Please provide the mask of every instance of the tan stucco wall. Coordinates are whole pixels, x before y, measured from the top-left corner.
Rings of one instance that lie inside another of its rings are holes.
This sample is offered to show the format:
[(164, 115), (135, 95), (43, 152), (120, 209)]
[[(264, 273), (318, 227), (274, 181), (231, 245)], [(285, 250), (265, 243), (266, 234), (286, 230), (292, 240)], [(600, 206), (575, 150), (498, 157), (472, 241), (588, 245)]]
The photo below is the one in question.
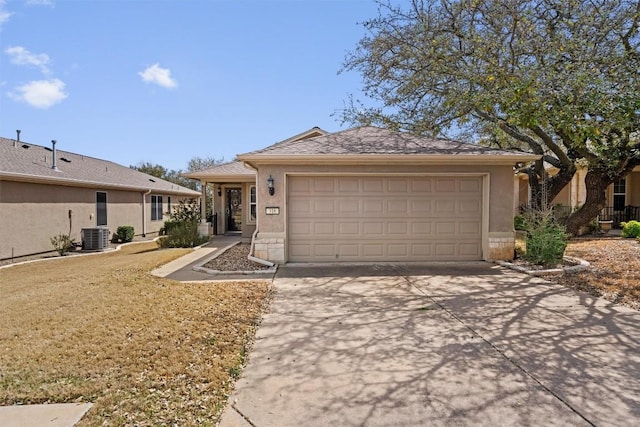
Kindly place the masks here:
[[(54, 250), (49, 239), (58, 234), (67, 234), (69, 230), (69, 210), (72, 210), (71, 227), (71, 235), (77, 242), (81, 242), (81, 228), (96, 227), (96, 191), (103, 191), (107, 193), (107, 225), (112, 235), (120, 225), (133, 225), (136, 235), (143, 234), (143, 192), (108, 190), (5, 181), (0, 181), (1, 237), (0, 242), (0, 259), (9, 258)], [(157, 233), (164, 223), (163, 221), (151, 221), (151, 193), (145, 196), (145, 230), (147, 234)], [(173, 207), (180, 201), (179, 196), (170, 195)], [(167, 195), (163, 195), (163, 212), (167, 211)]]
[[(281, 239), (285, 239), (284, 244), (286, 248), (286, 220), (287, 216), (286, 207), (286, 175), (291, 174), (332, 174), (336, 175), (355, 174), (452, 174), (472, 174), (489, 176), (489, 200), (488, 207), (489, 213), (488, 232), (504, 237), (502, 233), (511, 235), (513, 231), (514, 180), (512, 167), (507, 165), (503, 166), (443, 166), (439, 165), (429, 166), (408, 166), (404, 165), (374, 166), (362, 166), (354, 165), (334, 166), (298, 165), (294, 166), (274, 165), (259, 165), (259, 170), (257, 178), (259, 239), (273, 239), (278, 245)], [(275, 180), (275, 194), (272, 196), (268, 194), (266, 183), (270, 174)], [(266, 215), (265, 207), (277, 207), (281, 209), (279, 215)], [(489, 236), (484, 236), (488, 243)]]
[(632, 172), (627, 179), (627, 204), (634, 206), (640, 206), (640, 172)]

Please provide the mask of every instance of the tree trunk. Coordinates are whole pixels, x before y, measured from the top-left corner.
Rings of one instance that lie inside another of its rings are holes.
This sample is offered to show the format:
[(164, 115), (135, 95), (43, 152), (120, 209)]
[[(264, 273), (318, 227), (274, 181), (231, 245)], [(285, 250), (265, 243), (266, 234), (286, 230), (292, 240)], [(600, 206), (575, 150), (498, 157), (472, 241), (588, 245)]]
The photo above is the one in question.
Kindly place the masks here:
[(599, 215), (605, 205), (606, 199), (605, 193), (608, 186), (612, 181), (607, 178), (605, 174), (597, 170), (589, 170), (585, 176), (586, 198), (584, 205), (574, 212), (567, 218), (566, 223), (567, 232), (573, 235), (577, 235), (580, 227), (588, 223)]
[(529, 178), (529, 182), (531, 189), (531, 197), (530, 204), (533, 209), (540, 210), (544, 210), (550, 207), (554, 199), (571, 181), (575, 173), (575, 168), (562, 168), (556, 175), (552, 176), (545, 173), (545, 177), (539, 180), (534, 169), (527, 171)]

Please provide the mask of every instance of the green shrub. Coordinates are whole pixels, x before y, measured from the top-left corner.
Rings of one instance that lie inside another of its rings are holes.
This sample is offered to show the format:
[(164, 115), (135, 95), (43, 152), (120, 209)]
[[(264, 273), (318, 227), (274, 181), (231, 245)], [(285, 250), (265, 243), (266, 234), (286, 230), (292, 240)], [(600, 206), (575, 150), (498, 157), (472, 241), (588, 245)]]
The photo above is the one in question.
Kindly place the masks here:
[(160, 234), (163, 235), (168, 235), (170, 231), (179, 226), (180, 222), (181, 221), (167, 220), (166, 220), (163, 227), (162, 228)]
[(70, 251), (75, 245), (75, 240), (68, 235), (63, 234), (59, 234), (49, 239), (51, 243), (54, 247), (54, 248), (61, 256)]
[(635, 238), (640, 237), (640, 222), (634, 220), (627, 222), (621, 222), (622, 229), (621, 236), (627, 238)]
[(119, 241), (124, 242), (124, 243), (133, 241), (134, 235), (134, 227), (132, 226), (119, 226), (116, 231), (116, 234), (119, 240)]
[(169, 228), (166, 235), (158, 240), (158, 245), (163, 248), (174, 247), (194, 247), (199, 245), (208, 241), (208, 237), (200, 235), (198, 229), (198, 221), (178, 221)]
[(531, 211), (523, 214), (523, 226), (527, 233), (526, 244), (526, 252), (522, 257), (533, 264), (547, 267), (556, 265), (562, 261), (569, 237), (564, 227), (558, 223), (554, 216), (552, 210), (546, 211)]
[(192, 199), (188, 201), (180, 201), (179, 205), (174, 208), (170, 215), (170, 219), (165, 222), (163, 227), (165, 236), (158, 240), (158, 245), (163, 248), (174, 247), (192, 247), (197, 246), (208, 241), (208, 237), (199, 235), (198, 226), (200, 222), (200, 213), (199, 206), (195, 200)]
[(517, 230), (526, 230), (525, 227), (525, 219), (523, 215), (518, 215), (514, 217), (514, 229)]

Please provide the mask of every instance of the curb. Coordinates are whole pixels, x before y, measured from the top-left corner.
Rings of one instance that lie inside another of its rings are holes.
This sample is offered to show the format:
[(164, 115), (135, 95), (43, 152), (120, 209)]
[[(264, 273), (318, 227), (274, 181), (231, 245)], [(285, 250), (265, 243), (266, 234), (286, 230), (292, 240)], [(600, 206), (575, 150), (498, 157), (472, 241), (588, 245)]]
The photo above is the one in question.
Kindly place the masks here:
[(123, 243), (118, 245), (114, 248), (110, 248), (103, 250), (99, 250), (87, 251), (78, 253), (74, 253), (61, 256), (54, 256), (46, 258), (37, 259), (31, 260), (8, 264), (0, 266), (0, 270), (3, 269), (16, 266), (33, 263), (53, 261), (67, 259), (77, 257), (98, 255), (110, 253), (118, 251), (124, 246), (136, 244), (146, 243), (153, 242), (157, 241), (161, 237), (156, 237), (155, 239), (139, 241)]
[(204, 260), (200, 263), (191, 269), (195, 271), (212, 275), (253, 275), (268, 274), (275, 273), (277, 269), (277, 265), (274, 266), (267, 269), (259, 270), (236, 270), (230, 271), (224, 270), (216, 270), (210, 269), (203, 267), (208, 262), (215, 259), (223, 254), (228, 250), (242, 242), (238, 241), (225, 247), (218, 251), (212, 256)]
[(574, 257), (565, 256), (563, 259), (568, 262), (576, 264), (577, 265), (566, 266), (568, 267), (550, 269), (532, 270), (514, 264), (506, 261), (502, 261), (498, 260), (494, 262), (500, 266), (536, 277), (552, 275), (560, 275), (573, 274), (590, 269), (590, 263), (582, 259)]

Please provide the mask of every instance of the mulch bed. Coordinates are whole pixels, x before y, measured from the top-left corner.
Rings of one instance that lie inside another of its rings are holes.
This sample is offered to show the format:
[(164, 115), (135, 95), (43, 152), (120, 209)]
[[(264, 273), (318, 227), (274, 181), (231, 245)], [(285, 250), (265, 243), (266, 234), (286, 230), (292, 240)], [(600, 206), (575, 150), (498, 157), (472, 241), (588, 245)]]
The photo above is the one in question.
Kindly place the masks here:
[(576, 290), (584, 291), (594, 296), (602, 297), (610, 301), (640, 310), (640, 243), (635, 239), (613, 238), (580, 238), (571, 240), (566, 251), (566, 255), (581, 258), (591, 263), (591, 268), (587, 271), (574, 274), (554, 277), (548, 279)]

